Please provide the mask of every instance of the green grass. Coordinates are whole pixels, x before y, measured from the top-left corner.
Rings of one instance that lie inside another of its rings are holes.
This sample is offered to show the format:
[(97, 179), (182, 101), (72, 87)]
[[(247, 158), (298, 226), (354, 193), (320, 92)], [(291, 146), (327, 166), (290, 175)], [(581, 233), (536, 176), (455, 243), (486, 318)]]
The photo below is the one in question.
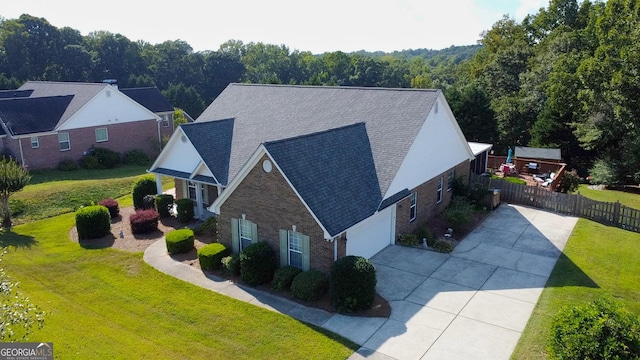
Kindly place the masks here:
[(619, 201), (623, 205), (637, 209), (640, 209), (640, 194), (626, 191), (614, 190), (597, 190), (589, 189), (588, 185), (582, 183), (579, 187), (579, 193), (584, 196), (591, 199), (604, 202), (614, 202)]
[[(12, 218), (14, 225), (43, 219), (74, 211), (80, 207), (96, 203), (108, 197), (117, 198), (130, 194), (134, 180), (138, 177), (146, 174), (146, 166), (123, 166), (114, 169), (102, 170), (92, 170), (62, 171), (56, 170), (34, 171), (32, 180), (23, 190), (13, 195), (10, 200), (11, 207), (13, 214)], [(163, 189), (173, 188), (173, 180), (165, 177), (163, 181)]]
[(53, 341), (56, 358), (73, 359), (139, 359), (143, 358), (244, 359), (345, 359), (357, 349), (357, 345), (326, 331), (285, 316), (186, 283), (159, 272), (144, 263), (140, 255), (110, 249), (88, 250), (69, 240), (68, 233), (73, 224), (73, 213), (14, 227), (14, 232), (0, 235), (0, 245), (16, 245), (4, 258), (3, 264), (9, 275), (19, 281), (21, 291), (48, 313), (44, 328), (35, 331), (29, 341)]
[(552, 319), (561, 307), (578, 305), (594, 300), (599, 296), (606, 293), (623, 302), (630, 311), (640, 315), (640, 251), (640, 235), (613, 227), (609, 227), (584, 219), (580, 219), (568, 241), (563, 253), (557, 263), (538, 302), (516, 349), (512, 357), (514, 359), (546, 359), (546, 346)]

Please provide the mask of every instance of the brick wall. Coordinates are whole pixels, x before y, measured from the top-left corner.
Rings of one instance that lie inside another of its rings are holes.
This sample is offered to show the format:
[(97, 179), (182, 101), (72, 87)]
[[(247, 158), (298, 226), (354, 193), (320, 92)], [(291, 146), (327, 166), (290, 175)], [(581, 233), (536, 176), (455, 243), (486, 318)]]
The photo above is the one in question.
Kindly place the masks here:
[[(396, 235), (415, 232), (414, 231), (420, 226), (436, 214), (444, 210), (450, 202), (452, 195), (452, 191), (447, 191), (447, 182), (449, 170), (409, 191), (417, 193), (416, 205), (417, 209), (416, 218), (410, 222), (410, 209), (411, 201), (410, 196), (396, 203)], [(461, 178), (468, 182), (470, 168), (469, 162), (465, 162), (458, 164), (455, 168), (455, 178)], [(440, 178), (442, 178), (443, 184), (443, 194), (441, 203), (437, 203), (437, 189)]]
[[(322, 230), (288, 184), (275, 166), (269, 174), (262, 170), (262, 162), (267, 159), (266, 155), (257, 164), (224, 203), (221, 208), (218, 222), (219, 240), (230, 248), (231, 244), (231, 218), (241, 218), (244, 213), (247, 220), (257, 224), (258, 240), (267, 242), (275, 252), (279, 265), (279, 229), (290, 230), (294, 224), (297, 231), (310, 237), (310, 267), (322, 271), (328, 272), (333, 263), (334, 243), (325, 241)], [(340, 253), (344, 256), (346, 250), (344, 240), (339, 240), (338, 245)]]
[[(82, 158), (84, 154), (92, 146), (106, 148), (122, 154), (131, 149), (143, 149), (151, 158), (155, 158), (159, 152), (157, 120), (146, 120), (134, 122), (116, 124), (63, 131), (69, 133), (70, 151), (60, 151), (58, 139), (58, 134), (43, 135), (38, 137), (40, 147), (33, 149), (29, 138), (21, 139), (24, 161), (29, 169), (55, 168), (62, 159), (67, 158), (78, 160)], [(5, 141), (15, 157), (20, 160), (19, 140), (6, 138)], [(96, 143), (95, 128), (108, 128), (108, 141)]]

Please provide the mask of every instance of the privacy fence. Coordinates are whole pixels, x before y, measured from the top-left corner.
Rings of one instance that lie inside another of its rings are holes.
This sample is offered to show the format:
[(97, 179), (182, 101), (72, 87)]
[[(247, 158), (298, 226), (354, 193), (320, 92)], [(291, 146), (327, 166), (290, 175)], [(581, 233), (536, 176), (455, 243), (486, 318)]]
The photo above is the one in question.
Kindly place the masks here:
[(621, 228), (629, 231), (640, 232), (640, 210), (628, 207), (617, 202), (613, 203), (596, 201), (585, 197), (579, 194), (567, 194), (550, 191), (544, 188), (517, 184), (500, 179), (493, 179), (472, 174), (471, 183), (486, 189), (500, 189), (500, 200), (507, 202), (539, 208), (563, 214), (589, 219), (604, 224)]

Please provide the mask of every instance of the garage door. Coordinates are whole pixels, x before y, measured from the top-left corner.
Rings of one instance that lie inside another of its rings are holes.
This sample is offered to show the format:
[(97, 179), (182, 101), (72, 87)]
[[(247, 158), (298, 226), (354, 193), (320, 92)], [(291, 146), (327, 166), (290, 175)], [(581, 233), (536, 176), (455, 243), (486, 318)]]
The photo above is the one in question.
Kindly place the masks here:
[(362, 256), (366, 258), (370, 258), (377, 253), (392, 243), (393, 236), (394, 222), (393, 218), (395, 206), (390, 206), (347, 232), (347, 255), (351, 255)]

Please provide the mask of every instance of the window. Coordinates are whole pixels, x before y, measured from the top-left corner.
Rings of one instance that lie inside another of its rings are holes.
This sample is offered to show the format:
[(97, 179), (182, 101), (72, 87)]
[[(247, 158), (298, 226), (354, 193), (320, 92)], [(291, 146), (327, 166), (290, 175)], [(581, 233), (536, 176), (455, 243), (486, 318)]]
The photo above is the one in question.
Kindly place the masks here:
[(234, 253), (238, 253), (245, 249), (248, 246), (258, 241), (257, 230), (257, 225), (250, 221), (245, 219), (243, 214), (243, 218), (239, 219), (232, 218), (231, 220), (232, 230), (232, 248)]
[(35, 148), (39, 148), (39, 138), (37, 136), (33, 136), (32, 138), (31, 136), (31, 147), (35, 149)]
[(96, 129), (95, 130), (96, 142), (104, 142), (108, 141), (108, 132), (107, 128), (98, 128)]
[[(186, 192), (187, 194), (189, 199), (193, 200), (194, 202), (197, 201), (196, 196), (197, 186), (195, 182), (190, 181), (186, 181), (187, 187)], [(207, 203), (206, 195), (205, 191), (206, 185), (202, 185), (201, 190), (201, 194), (203, 203)]]
[(443, 180), (442, 176), (439, 180), (437, 188), (437, 203), (439, 203), (442, 201), (443, 189)]
[(163, 127), (169, 127), (170, 124), (169, 119), (169, 115), (166, 114), (161, 116), (162, 117)]
[(59, 145), (60, 151), (66, 151), (70, 150), (70, 142), (69, 133), (59, 133), (58, 135), (59, 141)]
[(252, 244), (252, 232), (251, 227), (252, 223), (248, 220), (240, 219), (239, 222), (239, 239), (240, 251), (244, 250), (247, 247)]
[(416, 207), (417, 201), (417, 193), (415, 192), (411, 194), (410, 199), (410, 221), (411, 221), (415, 220), (417, 213), (417, 205)]
[(455, 170), (453, 169), (449, 171), (448, 176), (447, 187), (447, 191), (451, 191), (453, 189), (453, 185), (455, 177)]
[(298, 233), (294, 231), (288, 231), (288, 264), (302, 269), (302, 234)]

